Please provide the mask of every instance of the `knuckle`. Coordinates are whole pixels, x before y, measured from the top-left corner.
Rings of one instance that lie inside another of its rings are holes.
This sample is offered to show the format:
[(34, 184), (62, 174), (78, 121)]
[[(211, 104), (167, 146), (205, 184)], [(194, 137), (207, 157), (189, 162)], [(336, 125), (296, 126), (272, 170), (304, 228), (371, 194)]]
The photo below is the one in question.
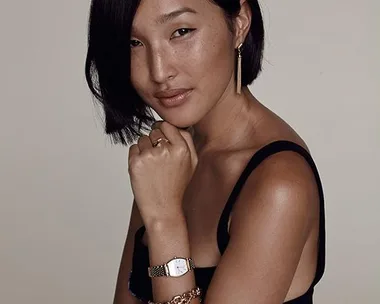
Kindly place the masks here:
[(154, 129), (159, 128), (163, 121), (164, 120), (160, 120), (156, 121), (154, 124), (153, 122), (152, 128)]
[(187, 139), (192, 139), (192, 135), (187, 131), (183, 131), (182, 136), (186, 138)]
[(148, 140), (150, 140), (149, 137), (150, 136), (144, 135), (142, 136), (138, 139), (138, 145), (140, 145), (147, 141)]
[(161, 134), (162, 132), (158, 129), (154, 129), (150, 132), (150, 136), (154, 135), (155, 134)]
[(128, 162), (128, 171), (129, 173), (133, 173), (137, 170), (138, 170), (141, 165), (141, 161), (140, 157), (136, 156), (131, 156)]
[(128, 165), (128, 170), (130, 173), (134, 173), (138, 172), (143, 169), (146, 163), (148, 162), (152, 155), (152, 151), (150, 150), (144, 150), (138, 155), (133, 155), (129, 158)]
[(129, 148), (129, 152), (131, 152), (136, 149), (137, 146), (138, 148), (138, 145), (136, 144), (132, 144)]
[(175, 152), (178, 155), (182, 155), (180, 156), (186, 155), (188, 151), (187, 147), (186, 147), (183, 145), (178, 145), (177, 147), (176, 145)]
[(166, 129), (171, 125), (167, 122), (165, 121), (164, 121), (161, 123), (161, 128)]

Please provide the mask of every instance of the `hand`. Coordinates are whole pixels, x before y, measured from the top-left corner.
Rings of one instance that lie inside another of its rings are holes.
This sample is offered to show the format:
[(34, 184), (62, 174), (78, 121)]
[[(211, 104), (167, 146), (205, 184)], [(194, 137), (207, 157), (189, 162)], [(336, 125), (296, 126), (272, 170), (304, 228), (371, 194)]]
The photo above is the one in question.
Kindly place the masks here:
[[(198, 162), (198, 160), (191, 134), (174, 126), (167, 122), (160, 121), (155, 123), (149, 136), (143, 136), (139, 138), (138, 143), (131, 146), (129, 152), (129, 171), (132, 189), (135, 199), (144, 223), (153, 220), (163, 220), (172, 218), (182, 212), (182, 202), (185, 191), (192, 177)], [(168, 140), (169, 142), (163, 140), (155, 147), (151, 146), (160, 138)]]

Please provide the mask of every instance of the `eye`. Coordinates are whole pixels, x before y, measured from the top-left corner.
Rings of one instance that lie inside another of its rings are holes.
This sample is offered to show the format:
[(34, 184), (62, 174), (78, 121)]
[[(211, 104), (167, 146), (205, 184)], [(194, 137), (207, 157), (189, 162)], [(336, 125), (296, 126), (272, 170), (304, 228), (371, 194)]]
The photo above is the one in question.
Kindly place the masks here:
[(130, 47), (133, 48), (139, 46), (140, 42), (136, 40), (131, 40), (130, 43)]
[[(177, 30), (173, 33), (178, 33), (177, 37), (176, 35), (171, 36), (174, 38), (179, 38), (188, 34), (194, 31), (196, 29), (190, 28), (182, 28)], [(130, 40), (130, 47), (133, 48), (137, 47), (142, 44), (137, 40)]]
[(176, 38), (187, 35), (188, 34), (191, 32), (192, 32), (196, 29), (188, 28), (183, 28), (179, 29), (173, 33), (177, 33), (180, 35), (176, 36), (172, 35), (175, 37), (173, 38)]

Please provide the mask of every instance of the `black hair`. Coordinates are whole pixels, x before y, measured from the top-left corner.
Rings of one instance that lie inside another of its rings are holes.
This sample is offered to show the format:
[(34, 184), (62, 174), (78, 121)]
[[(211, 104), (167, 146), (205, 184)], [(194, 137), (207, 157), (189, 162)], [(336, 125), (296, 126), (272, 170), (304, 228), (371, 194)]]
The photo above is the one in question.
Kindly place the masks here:
[[(93, 95), (103, 106), (105, 117), (105, 132), (111, 136), (111, 140), (115, 143), (130, 144), (138, 137), (142, 135), (142, 130), (148, 130), (155, 119), (150, 108), (137, 93), (130, 81), (131, 72), (130, 65), (130, 58), (131, 52), (130, 48), (131, 30), (133, 20), (141, 0), (92, 0), (90, 11), (88, 29), (88, 48), (85, 66), (85, 74), (88, 85)], [(264, 45), (264, 29), (262, 16), (258, 0), (247, 0), (252, 13), (251, 27), (242, 47), (242, 86), (246, 86), (252, 83), (257, 77), (261, 70)], [(229, 29), (232, 31), (234, 19), (240, 12), (240, 0), (209, 0), (223, 9)]]

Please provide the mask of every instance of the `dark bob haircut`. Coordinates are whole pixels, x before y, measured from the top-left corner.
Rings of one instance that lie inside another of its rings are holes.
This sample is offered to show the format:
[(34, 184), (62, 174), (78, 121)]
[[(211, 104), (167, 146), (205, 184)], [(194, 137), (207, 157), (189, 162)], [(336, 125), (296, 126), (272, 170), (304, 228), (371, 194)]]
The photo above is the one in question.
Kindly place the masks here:
[[(88, 49), (85, 66), (85, 74), (88, 85), (93, 95), (103, 106), (105, 117), (105, 132), (111, 136), (111, 140), (115, 143), (130, 144), (142, 135), (141, 130), (149, 130), (155, 119), (151, 110), (137, 93), (133, 87), (130, 80), (131, 73), (130, 64), (130, 43), (132, 22), (141, 0), (92, 0), (90, 10), (88, 30)], [(242, 53), (242, 86), (246, 86), (252, 83), (257, 77), (261, 70), (264, 45), (264, 29), (262, 16), (258, 0), (246, 0), (252, 12), (252, 20), (250, 29), (243, 46)], [(232, 32), (234, 19), (240, 12), (240, 0), (208, 0), (221, 7), (224, 11), (228, 27)]]

